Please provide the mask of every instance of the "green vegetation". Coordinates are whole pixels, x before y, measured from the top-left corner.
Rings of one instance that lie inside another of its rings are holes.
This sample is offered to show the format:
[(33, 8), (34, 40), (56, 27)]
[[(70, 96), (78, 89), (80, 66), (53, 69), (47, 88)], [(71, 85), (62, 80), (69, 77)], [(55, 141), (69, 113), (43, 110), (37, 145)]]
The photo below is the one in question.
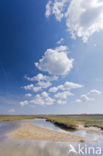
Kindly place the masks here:
[(96, 127), (101, 128), (102, 131), (103, 129), (103, 115), (88, 115), (82, 114), (84, 115), (0, 115), (0, 121), (4, 121), (17, 120), (25, 120), (39, 118), (43, 118), (48, 119), (46, 120), (55, 124), (55, 125), (61, 128), (66, 130), (73, 131), (78, 129), (78, 125), (81, 124), (85, 126), (86, 127)]
[(53, 123), (57, 126), (68, 131), (73, 131), (77, 130), (77, 125), (78, 125), (76, 121), (74, 120), (70, 120), (72, 119), (67, 117), (69, 116), (64, 116), (62, 115), (58, 116), (60, 115), (56, 116), (58, 115), (54, 116), (45, 116), (45, 117), (47, 120), (48, 121)]
[[(44, 117), (51, 122), (55, 123), (56, 122), (67, 125), (71, 127), (71, 130), (75, 130), (77, 129), (79, 124), (84, 125), (86, 127), (94, 127), (101, 128), (102, 131), (103, 129), (103, 115), (48, 115)], [(68, 130), (70, 130), (69, 127)]]
[(35, 119), (37, 117), (34, 115), (29, 115), (31, 116), (27, 115), (0, 115), (0, 121), (6, 121), (19, 120), (24, 120)]

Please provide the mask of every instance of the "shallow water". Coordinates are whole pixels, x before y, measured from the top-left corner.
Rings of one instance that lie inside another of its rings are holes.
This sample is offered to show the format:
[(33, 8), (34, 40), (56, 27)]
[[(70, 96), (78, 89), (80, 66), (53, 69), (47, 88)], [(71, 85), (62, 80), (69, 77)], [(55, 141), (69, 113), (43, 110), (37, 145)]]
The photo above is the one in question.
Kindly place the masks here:
[[(57, 127), (53, 124), (49, 122), (48, 122), (44, 119), (36, 119), (34, 120), (16, 121), (8, 121), (0, 122), (0, 156), (24, 156), (22, 155), (29, 156), (63, 156), (88, 155), (98, 155), (91, 152), (90, 154), (78, 154), (70, 153), (68, 152), (70, 148), (69, 146), (70, 144), (73, 145), (78, 151), (78, 145), (88, 147), (95, 147), (96, 150), (96, 147), (103, 147), (103, 135), (91, 134), (84, 131), (69, 132), (64, 131)], [(69, 143), (71, 142), (65, 143), (57, 143), (42, 141), (31, 141), (15, 139), (8, 138), (7, 133), (17, 128), (21, 127), (24, 123), (27, 123), (34, 124), (38, 126), (50, 129), (67, 133), (71, 133), (77, 135), (90, 138), (91, 139), (96, 140), (96, 142), (88, 143)], [(102, 154), (98, 154), (102, 156), (103, 156), (103, 151)]]
[(31, 123), (38, 126), (49, 129), (58, 131), (62, 132), (66, 132), (53, 124), (53, 123), (46, 121), (46, 119), (34, 119), (36, 120), (32, 120)]
[(80, 130), (72, 132), (68, 132), (64, 130), (63, 130), (56, 126), (52, 123), (47, 121), (44, 119), (36, 119), (32, 121), (31, 122), (31, 123), (44, 128), (48, 128), (49, 129), (58, 131), (63, 132), (70, 134), (72, 134), (84, 137), (88, 138), (95, 141), (99, 144), (102, 144), (103, 140), (103, 135), (101, 135), (93, 133), (89, 133), (83, 130)]

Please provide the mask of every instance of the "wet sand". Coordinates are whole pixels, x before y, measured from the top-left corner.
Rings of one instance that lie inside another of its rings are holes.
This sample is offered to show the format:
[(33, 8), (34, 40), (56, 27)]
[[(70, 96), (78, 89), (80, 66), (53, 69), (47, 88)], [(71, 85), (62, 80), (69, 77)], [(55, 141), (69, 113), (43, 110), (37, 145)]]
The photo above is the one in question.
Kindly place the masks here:
[(17, 139), (35, 140), (40, 141), (44, 141), (59, 142), (80, 142), (85, 141), (83, 142), (88, 142), (91, 140), (86, 139), (86, 138), (70, 134), (69, 134), (62, 132), (58, 132), (54, 130), (50, 130), (45, 128), (41, 128), (41, 127), (30, 124), (24, 124), (24, 126), (8, 134), (11, 137)]
[(78, 130), (82, 130), (87, 132), (88, 133), (100, 134), (101, 136), (103, 133), (103, 132), (100, 128), (94, 127), (84, 127), (84, 125), (79, 125), (79, 126)]

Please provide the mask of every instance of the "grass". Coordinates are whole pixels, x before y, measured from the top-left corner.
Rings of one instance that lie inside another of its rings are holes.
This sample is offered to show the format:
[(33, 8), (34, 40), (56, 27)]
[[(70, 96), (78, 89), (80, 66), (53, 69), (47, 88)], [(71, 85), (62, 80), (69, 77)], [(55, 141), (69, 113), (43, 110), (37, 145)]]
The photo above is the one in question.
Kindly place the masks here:
[(34, 115), (29, 115), (31, 116), (27, 115), (0, 115), (0, 121), (6, 121), (19, 120), (24, 120), (35, 119), (37, 117)]
[(86, 127), (96, 127), (101, 129), (102, 131), (103, 129), (103, 115), (49, 115), (44, 117), (46, 118), (46, 119), (54, 123), (56, 122), (65, 124), (66, 125), (70, 126), (75, 130), (77, 129), (79, 124), (81, 124), (85, 126)]
[(46, 121), (49, 121), (53, 123), (57, 126), (63, 129), (71, 131), (75, 131), (77, 129), (77, 125), (78, 125), (76, 121), (74, 120), (70, 120), (72, 119), (68, 118), (68, 116), (46, 116), (44, 117), (48, 120)]
[(49, 121), (53, 123), (59, 127), (60, 127), (66, 130), (77, 130), (79, 124), (81, 124), (85, 126), (86, 127), (97, 127), (103, 130), (103, 115), (0, 115), (0, 121), (4, 121), (19, 120), (25, 120), (30, 119), (41, 118), (45, 118)]

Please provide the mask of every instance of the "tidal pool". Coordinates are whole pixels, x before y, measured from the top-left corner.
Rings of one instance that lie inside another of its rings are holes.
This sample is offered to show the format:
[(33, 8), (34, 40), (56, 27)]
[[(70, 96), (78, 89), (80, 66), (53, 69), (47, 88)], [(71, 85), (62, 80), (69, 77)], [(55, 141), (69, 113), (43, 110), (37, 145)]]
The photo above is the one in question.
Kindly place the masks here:
[[(88, 148), (89, 147), (94, 147), (96, 151), (97, 146), (98, 147), (99, 147), (103, 150), (102, 148), (103, 146), (103, 136), (101, 135), (94, 134), (90, 133), (88, 133), (85, 131), (81, 130), (74, 132), (67, 132), (63, 130), (51, 123), (46, 121), (45, 119), (36, 119), (34, 120), (16, 121), (6, 121), (0, 122), (0, 156), (24, 156), (22, 155), (29, 156), (73, 156), (78, 155), (76, 156), (83, 155), (88, 155), (92, 156), (93, 155), (97, 155), (96, 152), (95, 150), (93, 154), (91, 150), (91, 152), (90, 154), (86, 153), (88, 154), (85, 153), (85, 149), (83, 150), (84, 154), (78, 153), (78, 145)], [(46, 128), (53, 130), (69, 133), (89, 138), (93, 140), (95, 140), (95, 142), (89, 143), (76, 143), (67, 142), (69, 143), (58, 142), (58, 143), (42, 141), (32, 141), (15, 139), (9, 138), (7, 134), (12, 131), (22, 126), (23, 126), (24, 123), (28, 123), (36, 125), (41, 127)], [(71, 144), (77, 151), (77, 153), (69, 153), (70, 145)], [(98, 155), (103, 156), (103, 152), (102, 150), (102, 153)]]

